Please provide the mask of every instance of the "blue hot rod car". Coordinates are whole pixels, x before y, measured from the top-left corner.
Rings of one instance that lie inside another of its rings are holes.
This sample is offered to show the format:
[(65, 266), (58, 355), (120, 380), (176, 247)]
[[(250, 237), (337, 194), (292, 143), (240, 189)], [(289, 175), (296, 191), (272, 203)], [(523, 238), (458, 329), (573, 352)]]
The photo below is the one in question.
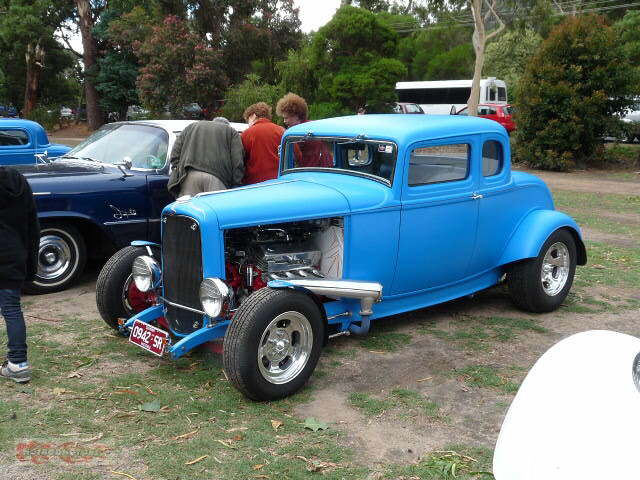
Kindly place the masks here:
[(137, 289), (157, 295), (157, 304), (126, 320), (104, 319), (142, 347), (161, 355), (165, 345), (174, 359), (205, 342), (224, 337), (223, 365), (230, 381), (247, 396), (261, 400), (281, 398), (298, 390), (314, 371), (323, 343), (333, 335), (367, 333), (373, 320), (451, 300), (494, 286), (505, 277), (515, 305), (531, 312), (545, 312), (558, 308), (570, 289), (577, 264), (586, 264), (586, 253), (579, 228), (570, 217), (555, 210), (550, 192), (543, 182), (530, 174), (511, 171), (509, 138), (501, 125), (486, 119), (440, 116), (370, 115), (329, 119), (301, 124), (287, 130), (282, 140), (279, 178), (253, 186), (181, 198), (163, 209), (161, 253), (155, 255), (150, 245), (137, 244), (138, 258), (127, 257)]
[(0, 165), (33, 164), (37, 162), (37, 155), (46, 155), (49, 157), (58, 157), (68, 152), (71, 148), (67, 146), (50, 142), (44, 128), (39, 124), (30, 120), (16, 119), (0, 119)]

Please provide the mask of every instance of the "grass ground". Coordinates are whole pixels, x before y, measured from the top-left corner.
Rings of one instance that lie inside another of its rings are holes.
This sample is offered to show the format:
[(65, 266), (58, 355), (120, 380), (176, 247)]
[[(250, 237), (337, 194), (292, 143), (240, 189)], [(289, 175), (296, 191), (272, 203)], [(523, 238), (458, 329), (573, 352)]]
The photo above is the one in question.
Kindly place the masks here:
[[(502, 418), (522, 379), (537, 357), (560, 338), (577, 331), (603, 327), (640, 335), (636, 322), (640, 307), (640, 196), (558, 190), (554, 192), (557, 208), (572, 213), (593, 237), (587, 241), (589, 264), (578, 269), (575, 285), (565, 305), (556, 313), (534, 317), (511, 308), (504, 288), (493, 289), (475, 297), (379, 322), (366, 339), (341, 338), (333, 342), (325, 351), (311, 384), (293, 397), (279, 402), (257, 403), (245, 399), (226, 380), (219, 357), (197, 352), (176, 362), (155, 358), (111, 334), (98, 318), (93, 301), (93, 284), (90, 280), (70, 292), (43, 297), (27, 297), (24, 302), (28, 320), (30, 360), (35, 367), (33, 381), (25, 387), (5, 382), (0, 390), (0, 462), (7, 479), (87, 479), (304, 479), (316, 476), (329, 479), (419, 479), (490, 478), (492, 447)], [(16, 445), (31, 440), (59, 445), (66, 442), (77, 451), (89, 452), (93, 458), (73, 465), (56, 457), (37, 463), (16, 459)], [(619, 242), (596, 241), (598, 233), (613, 235)], [(0, 343), (7, 342), (2, 329)]]

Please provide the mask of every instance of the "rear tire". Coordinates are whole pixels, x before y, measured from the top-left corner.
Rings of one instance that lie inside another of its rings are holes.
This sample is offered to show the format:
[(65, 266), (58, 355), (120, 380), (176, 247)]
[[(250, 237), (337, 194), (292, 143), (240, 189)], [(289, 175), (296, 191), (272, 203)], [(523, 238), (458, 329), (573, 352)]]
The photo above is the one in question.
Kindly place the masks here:
[(577, 261), (577, 252), (574, 238), (567, 230), (561, 229), (555, 231), (546, 241), (542, 247), (538, 256), (513, 265), (507, 275), (507, 282), (513, 303), (520, 309), (531, 312), (538, 313), (550, 312), (558, 308), (565, 299), (572, 285)]
[(24, 286), (25, 293), (36, 294), (44, 294), (64, 290), (72, 285), (83, 272), (87, 258), (85, 241), (80, 233), (74, 226), (64, 223), (48, 223), (41, 227), (38, 257), (38, 269), (35, 279)]
[[(98, 310), (105, 323), (113, 329), (118, 329), (118, 318), (128, 318), (152, 305), (154, 298), (153, 294), (138, 292), (132, 281), (132, 265), (136, 257), (147, 254), (145, 247), (128, 246), (118, 251), (106, 262), (99, 275), (96, 285), (96, 301)], [(132, 298), (133, 293), (136, 297)]]
[(249, 398), (260, 401), (274, 400), (290, 396), (303, 387), (317, 365), (323, 342), (325, 325), (320, 310), (313, 300), (301, 292), (263, 288), (254, 293), (242, 303), (228, 328), (224, 339), (223, 360), (224, 368), (232, 384)]

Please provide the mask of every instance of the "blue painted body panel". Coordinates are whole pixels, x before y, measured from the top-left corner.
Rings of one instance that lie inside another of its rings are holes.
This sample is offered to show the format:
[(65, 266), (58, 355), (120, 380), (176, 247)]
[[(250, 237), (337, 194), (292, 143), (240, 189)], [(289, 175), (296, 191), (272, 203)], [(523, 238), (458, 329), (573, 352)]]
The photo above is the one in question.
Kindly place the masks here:
[[(571, 228), (581, 240), (579, 228), (571, 218), (554, 210), (551, 194), (545, 184), (535, 176), (511, 171), (509, 138), (501, 125), (490, 120), (455, 116), (368, 115), (329, 119), (301, 124), (287, 130), (283, 138), (283, 148), (288, 139), (307, 135), (352, 138), (357, 136), (394, 142), (399, 148), (392, 184), (388, 185), (362, 176), (310, 168), (281, 173), (278, 179), (249, 187), (199, 196), (186, 202), (177, 202), (167, 206), (163, 213), (190, 216), (199, 222), (202, 240), (204, 277), (225, 278), (224, 230), (243, 227), (331, 217), (343, 217), (344, 223), (343, 280), (378, 282), (383, 286), (382, 301), (373, 306), (372, 320), (441, 303), (491, 287), (499, 281), (509, 263), (536, 256), (547, 237), (558, 228)], [(416, 148), (460, 143), (470, 145), (470, 168), (466, 179), (411, 187), (408, 183), (410, 154)], [(361, 320), (358, 301), (346, 298), (323, 303), (327, 318), (350, 311), (350, 316), (339, 316), (328, 321), (343, 330)], [(491, 139), (503, 147), (503, 167), (496, 176), (484, 177), (482, 170), (483, 144)], [(194, 345), (212, 334), (198, 331), (181, 345)], [(225, 323), (216, 328), (217, 335), (224, 336)], [(269, 284), (274, 288), (288, 288), (285, 282)]]
[(58, 157), (71, 150), (71, 147), (50, 142), (44, 129), (40, 124), (29, 120), (17, 119), (0, 119), (0, 130), (20, 131), (28, 136), (28, 143), (23, 145), (4, 145), (0, 144), (0, 165), (35, 164), (37, 161), (35, 154), (43, 154), (47, 152), (49, 158)]

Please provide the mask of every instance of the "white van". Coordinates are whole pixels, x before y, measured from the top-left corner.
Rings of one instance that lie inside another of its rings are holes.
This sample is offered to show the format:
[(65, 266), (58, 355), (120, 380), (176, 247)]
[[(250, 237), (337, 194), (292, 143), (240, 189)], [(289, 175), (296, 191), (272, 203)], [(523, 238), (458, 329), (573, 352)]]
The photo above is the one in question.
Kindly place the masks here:
[[(426, 114), (449, 114), (453, 105), (458, 111), (466, 106), (471, 92), (472, 80), (448, 80), (444, 81), (429, 81), (397, 82), (396, 86), (399, 102), (409, 102), (419, 104)], [(508, 104), (506, 82), (492, 77), (480, 80), (480, 90), (479, 103)]]

